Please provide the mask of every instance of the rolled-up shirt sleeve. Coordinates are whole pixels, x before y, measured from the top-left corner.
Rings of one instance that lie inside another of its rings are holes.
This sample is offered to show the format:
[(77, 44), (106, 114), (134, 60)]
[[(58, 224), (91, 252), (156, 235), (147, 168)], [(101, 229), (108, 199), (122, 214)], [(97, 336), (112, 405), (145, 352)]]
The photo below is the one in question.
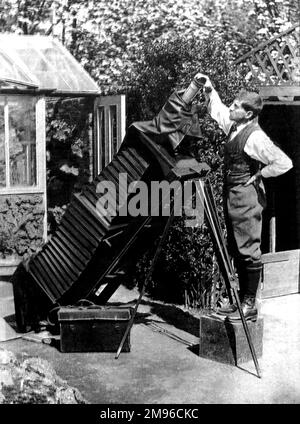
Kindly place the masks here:
[(216, 90), (211, 86), (211, 90), (208, 94), (207, 92), (206, 95), (208, 102), (207, 108), (209, 113), (213, 119), (217, 122), (220, 128), (224, 131), (227, 136), (233, 123), (233, 122), (229, 117), (229, 108), (225, 105), (224, 105), (219, 96)]
[(291, 159), (278, 147), (277, 147), (263, 131), (259, 130), (252, 132), (245, 145), (244, 150), (251, 158), (259, 161), (266, 165), (266, 166), (262, 168), (261, 173), (264, 178), (275, 177), (283, 174), (290, 170), (293, 166)]

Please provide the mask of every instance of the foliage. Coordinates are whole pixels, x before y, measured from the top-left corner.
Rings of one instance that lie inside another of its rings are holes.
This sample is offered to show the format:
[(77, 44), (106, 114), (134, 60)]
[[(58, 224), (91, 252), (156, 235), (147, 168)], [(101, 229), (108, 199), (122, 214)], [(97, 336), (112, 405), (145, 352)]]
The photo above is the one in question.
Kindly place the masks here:
[(21, 257), (25, 257), (33, 253), (42, 245), (43, 227), (43, 217), (44, 215), (42, 206), (43, 198), (39, 195), (13, 195), (0, 198), (0, 253), (3, 258), (11, 255), (15, 255)]
[(51, 234), (55, 232), (67, 207), (74, 192), (79, 192), (82, 188), (91, 178), (90, 171), (92, 140), (91, 141), (93, 101), (89, 99), (66, 99), (58, 98), (47, 101), (46, 134), (47, 156), (47, 198), (48, 220), (48, 233)]
[(291, 25), (299, 22), (300, 12), (298, 0), (230, 0), (226, 1), (220, 0), (205, 2), (212, 5), (210, 6), (211, 18), (216, 22), (215, 26), (217, 31), (221, 36), (233, 53), (236, 58), (241, 56), (262, 42), (267, 40), (290, 27)]
[(69, 203), (71, 195), (74, 191), (79, 192), (84, 184), (88, 182), (90, 177), (91, 145), (90, 135), (92, 122), (91, 115), (93, 108), (93, 102), (88, 99), (53, 99), (47, 103), (47, 127), (46, 131), (47, 153), (47, 194), (48, 206), (51, 214), (56, 207), (53, 217), (59, 223), (59, 213), (57, 208), (62, 208), (61, 213), (64, 209), (64, 206)]
[(109, 2), (105, 0), (66, 0), (60, 1), (40, 0), (2, 0), (0, 11), (0, 32), (11, 32), (27, 34), (50, 34), (60, 39), (98, 82), (102, 93), (113, 93), (126, 89), (127, 83), (132, 80), (132, 68), (138, 60), (146, 42), (153, 42), (157, 40), (171, 40), (178, 35), (195, 42), (211, 34), (217, 35), (224, 40), (236, 58), (240, 56), (262, 41), (267, 40), (292, 24), (299, 22), (299, 0), (150, 0), (113, 0)]

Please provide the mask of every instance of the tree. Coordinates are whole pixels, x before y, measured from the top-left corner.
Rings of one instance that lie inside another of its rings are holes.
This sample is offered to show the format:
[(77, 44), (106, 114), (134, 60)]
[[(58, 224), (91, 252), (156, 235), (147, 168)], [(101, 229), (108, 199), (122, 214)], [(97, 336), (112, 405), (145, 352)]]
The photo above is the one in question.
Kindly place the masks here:
[(60, 39), (97, 81), (103, 94), (124, 91), (131, 78), (132, 68), (135, 64), (145, 43), (157, 40), (171, 40), (178, 35), (194, 41), (213, 34), (223, 39), (236, 58), (240, 56), (262, 41), (267, 40), (273, 35), (299, 21), (299, 0), (175, 0), (150, 0), (115, 0), (108, 2), (104, 0), (65, 0), (61, 1), (39, 0), (2, 0), (0, 11), (0, 32), (5, 31), (28, 34), (52, 34)]

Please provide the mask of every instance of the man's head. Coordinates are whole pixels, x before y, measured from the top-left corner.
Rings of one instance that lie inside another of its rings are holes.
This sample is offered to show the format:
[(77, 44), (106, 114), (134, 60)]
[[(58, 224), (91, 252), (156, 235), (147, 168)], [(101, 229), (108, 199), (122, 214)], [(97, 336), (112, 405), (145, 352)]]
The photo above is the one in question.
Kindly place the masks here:
[(233, 102), (229, 109), (230, 113), (230, 119), (238, 123), (243, 123), (251, 120), (258, 116), (262, 109), (262, 99), (257, 93), (253, 92), (249, 92), (243, 89), (237, 96)]

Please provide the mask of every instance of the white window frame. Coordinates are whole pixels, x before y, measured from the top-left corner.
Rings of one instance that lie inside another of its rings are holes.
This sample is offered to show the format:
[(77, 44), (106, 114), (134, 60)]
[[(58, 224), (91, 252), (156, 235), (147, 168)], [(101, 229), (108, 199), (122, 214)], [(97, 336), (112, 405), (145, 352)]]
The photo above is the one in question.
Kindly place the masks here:
[[(0, 187), (0, 196), (8, 195), (29, 194), (41, 194), (43, 198), (44, 219), (43, 220), (43, 239), (45, 243), (47, 240), (47, 211), (46, 207), (47, 203), (46, 164), (46, 102), (44, 96), (37, 96), (36, 99), (36, 154), (36, 185), (30, 186)], [(5, 150), (6, 164), (9, 163), (9, 142), (7, 133), (5, 131)], [(8, 129), (8, 107), (7, 102), (5, 102), (6, 106), (4, 107), (7, 109), (4, 113), (5, 125)], [(0, 97), (7, 97), (11, 96), (16, 97), (24, 97), (24, 95), (18, 95), (14, 94), (10, 95), (4, 94)], [(7, 173), (9, 173), (9, 166), (6, 165), (6, 182), (7, 180)]]
[[(36, 185), (28, 186), (12, 186), (0, 187), (0, 195), (5, 194), (19, 194), (42, 193), (46, 190), (46, 160), (45, 156), (46, 152), (45, 145), (46, 147), (45, 136), (45, 97), (38, 97), (36, 103), (36, 109), (35, 113), (36, 119), (35, 126), (36, 124)], [(9, 168), (9, 136), (8, 131), (5, 131), (5, 142), (6, 176), (6, 184), (10, 181)], [(7, 101), (5, 102), (4, 111), (4, 115), (5, 129), (9, 128), (9, 114)], [(14, 94), (12, 95), (1, 95), (1, 97), (17, 97), (19, 96)]]
[[(125, 135), (126, 125), (126, 95), (113, 95), (111, 96), (103, 96), (96, 99), (94, 107), (95, 124), (94, 131), (95, 135), (94, 152), (94, 177), (98, 175), (105, 166), (107, 166), (119, 149)], [(116, 142), (117, 148), (114, 152), (113, 148), (113, 144), (111, 127), (112, 123), (112, 117), (111, 108), (112, 106), (116, 107), (116, 126), (117, 138)], [(104, 116), (104, 132), (101, 131), (101, 117), (100, 115), (102, 109)]]

